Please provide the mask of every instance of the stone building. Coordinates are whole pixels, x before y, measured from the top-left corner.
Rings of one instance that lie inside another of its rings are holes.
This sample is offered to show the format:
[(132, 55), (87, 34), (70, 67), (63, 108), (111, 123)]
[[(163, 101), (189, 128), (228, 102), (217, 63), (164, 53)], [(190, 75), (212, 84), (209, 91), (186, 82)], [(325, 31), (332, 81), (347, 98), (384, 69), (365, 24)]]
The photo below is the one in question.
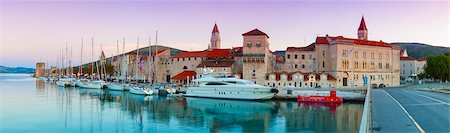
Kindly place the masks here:
[(416, 59), (412, 57), (409, 57), (406, 50), (401, 50), (400, 55), (400, 76), (401, 81), (411, 81), (419, 74), (423, 73), (426, 65), (426, 58)]
[(45, 63), (43, 62), (37, 62), (36, 65), (35, 73), (35, 77), (41, 77), (46, 76), (46, 72)]

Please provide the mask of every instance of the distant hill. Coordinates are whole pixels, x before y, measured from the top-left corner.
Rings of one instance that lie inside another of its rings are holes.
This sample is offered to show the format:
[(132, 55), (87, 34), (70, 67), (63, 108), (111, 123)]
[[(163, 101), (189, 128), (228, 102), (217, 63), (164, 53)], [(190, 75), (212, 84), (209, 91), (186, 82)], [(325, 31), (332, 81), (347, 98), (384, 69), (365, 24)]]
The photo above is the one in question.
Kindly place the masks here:
[(401, 49), (406, 50), (407, 50), (408, 55), (411, 57), (418, 59), (432, 55), (434, 55), (441, 54), (446, 52), (450, 52), (450, 47), (432, 46), (427, 44), (417, 43), (416, 43), (395, 42), (390, 44), (395, 44), (400, 45)]
[(0, 73), (34, 73), (35, 71), (35, 69), (33, 68), (17, 67), (11, 67), (1, 66), (0, 64)]

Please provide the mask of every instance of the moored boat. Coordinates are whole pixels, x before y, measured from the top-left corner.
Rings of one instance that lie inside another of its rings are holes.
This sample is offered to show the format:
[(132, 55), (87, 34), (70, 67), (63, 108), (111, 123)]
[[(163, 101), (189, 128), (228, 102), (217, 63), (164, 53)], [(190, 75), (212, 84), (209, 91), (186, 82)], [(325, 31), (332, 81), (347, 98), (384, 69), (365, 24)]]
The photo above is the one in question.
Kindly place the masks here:
[(216, 76), (210, 75), (204, 75), (203, 78), (193, 80), (194, 83), (199, 85), (197, 86), (192, 86), (188, 87), (185, 96), (199, 97), (216, 98), (227, 99), (250, 100), (265, 100), (270, 99), (279, 91), (274, 88), (258, 85), (248, 80), (238, 79), (234, 77), (223, 75)]

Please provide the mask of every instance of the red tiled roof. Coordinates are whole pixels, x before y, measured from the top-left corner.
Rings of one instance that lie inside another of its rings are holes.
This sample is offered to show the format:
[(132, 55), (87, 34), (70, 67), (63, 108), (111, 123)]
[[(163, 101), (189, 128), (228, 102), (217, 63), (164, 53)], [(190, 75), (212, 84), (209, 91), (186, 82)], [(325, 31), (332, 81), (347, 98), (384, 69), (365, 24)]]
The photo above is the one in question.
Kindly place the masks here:
[(409, 57), (400, 57), (400, 60), (417, 60), (415, 58)]
[(336, 80), (333, 76), (329, 75), (327, 75), (327, 79), (328, 81), (333, 80), (335, 81)]
[(311, 44), (305, 47), (288, 47), (286, 50), (286, 52), (301, 51), (314, 51), (315, 49), (315, 44)]
[(363, 40), (350, 38), (346, 38), (342, 36), (333, 37), (328, 35), (324, 37), (317, 37), (316, 40), (316, 44), (320, 45), (321, 44), (329, 44), (328, 40), (326, 39), (328, 38), (332, 41), (336, 40), (341, 41), (350, 41), (356, 44), (361, 45), (377, 46), (382, 47), (391, 47), (394, 45), (380, 41), (375, 41)]
[(182, 52), (174, 56), (173, 58), (177, 58), (192, 57), (229, 57), (230, 55), (230, 49), (214, 49), (210, 51), (192, 51)]
[(241, 35), (246, 36), (254, 36), (263, 35), (267, 36), (268, 39), (270, 37), (265, 33), (259, 30), (259, 29), (256, 29), (252, 30)]
[(205, 60), (200, 63), (197, 67), (197, 68), (210, 67), (230, 67), (234, 64), (234, 60), (231, 59), (227, 60), (217, 59), (219, 60)]
[(358, 30), (367, 30), (364, 18), (364, 16), (363, 16), (359, 27)]
[(212, 33), (219, 32), (219, 30), (217, 24), (215, 23)]
[(155, 53), (152, 53), (152, 56), (154, 56), (158, 54), (159, 55), (161, 53), (166, 51), (167, 49), (163, 50), (160, 50)]
[(427, 59), (428, 58), (424, 57), (417, 60), (418, 61), (426, 61)]
[(185, 80), (188, 78), (186, 77), (192, 78), (193, 75), (195, 79), (196, 75), (196, 72), (194, 71), (184, 71), (180, 73), (171, 78), (171, 79), (180, 80)]
[(208, 57), (229, 57), (230, 55), (230, 49), (213, 49), (210, 51), (208, 51), (207, 56)]

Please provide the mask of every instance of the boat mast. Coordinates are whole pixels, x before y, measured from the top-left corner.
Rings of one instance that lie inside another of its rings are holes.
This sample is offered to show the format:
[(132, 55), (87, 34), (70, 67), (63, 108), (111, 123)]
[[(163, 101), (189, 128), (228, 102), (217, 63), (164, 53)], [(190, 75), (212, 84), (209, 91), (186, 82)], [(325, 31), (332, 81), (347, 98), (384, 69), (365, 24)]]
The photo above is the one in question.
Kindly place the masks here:
[[(125, 51), (125, 37), (123, 37), (123, 43), (122, 54), (123, 54), (120, 59), (120, 77), (122, 77), (122, 67), (123, 61), (122, 63), (123, 59), (123, 56), (125, 56), (124, 49)], [(125, 79), (123, 80), (125, 80), (127, 75), (125, 75)], [(127, 69), (127, 72), (125, 74), (129, 71)], [(119, 81), (120, 83), (120, 79), (119, 77)]]
[[(120, 62), (118, 61), (120, 59), (118, 59), (120, 55), (119, 54), (119, 40), (117, 40), (117, 52), (116, 50), (117, 54), (117, 55), (113, 57), (118, 60), (116, 61), (119, 62), (117, 64), (117, 68), (120, 72)], [(119, 78), (119, 74), (117, 73), (114, 74), (117, 80), (118, 78), (119, 80), (118, 76)]]
[(93, 58), (94, 44), (94, 39), (92, 36), (92, 42), (91, 57), (91, 80), (93, 81), (94, 80), (93, 73), (93, 65), (94, 61)]
[(81, 77), (82, 73), (83, 74), (82, 70), (84, 69), (82, 69), (83, 65), (83, 43), (84, 41), (82, 37), (81, 48), (80, 62), (79, 71), (79, 76), (77, 77)]
[(155, 47), (155, 52), (156, 50), (155, 54), (156, 52), (155, 57), (155, 82), (159, 81), (158, 80), (158, 72), (157, 74), (158, 70), (158, 63), (159, 59), (157, 58), (158, 46), (158, 32), (156, 29)]
[(136, 51), (135, 64), (136, 66), (134, 79), (136, 80), (136, 84), (138, 80), (137, 79), (137, 71), (138, 67), (137, 69), (138, 65), (138, 61), (139, 49), (139, 38), (138, 36), (137, 43), (137, 48), (136, 49), (137, 53)]
[[(63, 62), (67, 62), (65, 61), (68, 60), (68, 49), (67, 45), (68, 45), (66, 40), (66, 44), (65, 55), (63, 59)], [(63, 67), (65, 68), (65, 76), (68, 76), (68, 66)]]
[[(152, 41), (150, 37), (148, 37), (148, 60), (147, 58), (148, 66), (148, 82), (151, 84), (153, 84), (153, 80), (150, 81), (150, 79), (154, 78), (152, 76), (151, 78), (151, 74), (153, 71), (151, 68), (152, 64), (151, 61), (150, 63), (151, 59), (153, 59), (152, 54)], [(156, 57), (156, 54), (155, 55)]]

